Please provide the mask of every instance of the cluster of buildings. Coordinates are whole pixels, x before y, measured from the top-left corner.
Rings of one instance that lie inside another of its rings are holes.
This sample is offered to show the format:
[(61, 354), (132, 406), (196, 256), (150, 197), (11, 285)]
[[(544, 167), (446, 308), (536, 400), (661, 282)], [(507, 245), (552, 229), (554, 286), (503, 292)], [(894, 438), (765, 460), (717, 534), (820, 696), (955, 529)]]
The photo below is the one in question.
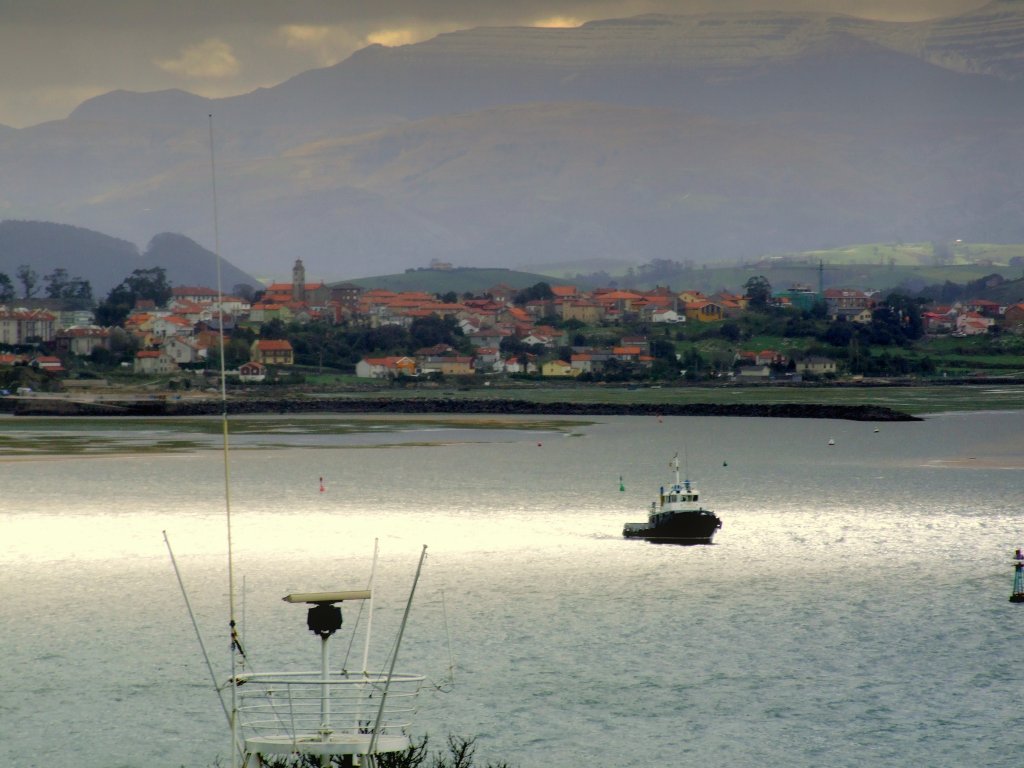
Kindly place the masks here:
[[(409, 328), (418, 318), (453, 316), (474, 349), (470, 356), (445, 347), (421, 350), (413, 357), (364, 359), (357, 366), (357, 374), (370, 378), (437, 373), (448, 375), (472, 374), (476, 371), (571, 376), (600, 371), (610, 360), (644, 366), (653, 362), (646, 339), (623, 337), (618, 344), (602, 349), (580, 349), (568, 360), (548, 360), (541, 354), (503, 355), (499, 349), (508, 337), (536, 351), (564, 347), (570, 342), (565, 332), (545, 323), (551, 319), (576, 320), (583, 324), (615, 324), (627, 319), (658, 323), (717, 320), (746, 306), (743, 297), (725, 294), (709, 297), (697, 292), (675, 293), (666, 288), (636, 292), (606, 289), (584, 292), (573, 286), (552, 286), (552, 296), (517, 305), (513, 301), (518, 289), (498, 284), (484, 293), (488, 297), (445, 302), (426, 292), (367, 290), (353, 284), (334, 285), (306, 282), (302, 260), (295, 261), (291, 283), (271, 284), (252, 303), (234, 295), (218, 298), (216, 291), (206, 287), (176, 286), (166, 307), (156, 307), (152, 301), (139, 300), (124, 322), (123, 332), (134, 340), (133, 370), (140, 374), (166, 374), (182, 368), (201, 367), (219, 343), (222, 318), (226, 337), (237, 327), (255, 328), (275, 320), (285, 323), (324, 320), (330, 323), (348, 322), (371, 329), (391, 325)], [(66, 319), (51, 310), (0, 310), (0, 342), (14, 346), (37, 343), (54, 345), (58, 352), (86, 356), (98, 348), (110, 349), (120, 329), (100, 328), (78, 313)], [(256, 339), (250, 347), (250, 363), (238, 369), (243, 379), (260, 380), (268, 367), (294, 365), (294, 352), (288, 340)]]
[(949, 305), (933, 307), (928, 311), (921, 314), (925, 333), (934, 334), (948, 333), (954, 336), (964, 337), (989, 333), (990, 329), (997, 326), (1011, 332), (1018, 333), (1024, 331), (1024, 303), (1005, 305), (981, 299), (954, 302)]
[[(389, 326), (410, 327), (418, 318), (453, 318), (473, 347), (470, 355), (443, 345), (417, 350), (414, 355), (364, 358), (356, 365), (356, 375), (368, 378), (429, 375), (468, 375), (476, 373), (535, 373), (554, 378), (604, 373), (609, 367), (644, 368), (655, 362), (647, 338), (625, 335), (604, 347), (573, 347), (571, 333), (552, 326), (552, 320), (575, 321), (588, 326), (613, 326), (627, 321), (654, 324), (704, 323), (726, 320), (747, 310), (749, 298), (725, 292), (706, 295), (698, 291), (594, 289), (587, 292), (571, 285), (552, 285), (550, 294), (516, 304), (518, 289), (496, 284), (480, 297), (445, 301), (430, 293), (362, 288), (353, 284), (307, 283), (302, 260), (295, 261), (291, 282), (270, 285), (251, 302), (237, 296), (222, 296), (206, 287), (177, 286), (167, 306), (157, 307), (150, 301), (139, 301), (120, 330), (93, 325), (91, 313), (0, 307), (0, 344), (16, 347), (40, 343), (56, 350), (57, 356), (0, 355), (0, 365), (28, 363), (60, 372), (60, 354), (88, 355), (98, 348), (111, 349), (116, 334), (127, 334), (131, 348), (138, 349), (130, 366), (139, 374), (166, 374), (182, 368), (203, 368), (212, 350), (217, 351), (222, 332), (228, 338), (237, 327), (260, 328), (264, 323), (325, 321), (374, 328)], [(932, 309), (921, 316), (927, 333), (984, 334), (995, 324), (1024, 331), (1024, 303), (1005, 307), (989, 301), (975, 300)], [(856, 323), (869, 323), (879, 295), (851, 289), (812, 290), (807, 286), (795, 286), (771, 297), (777, 306), (805, 309), (824, 299), (828, 317)], [(288, 340), (258, 338), (250, 344), (249, 361), (238, 370), (244, 380), (262, 380), (268, 368), (294, 365), (294, 352)], [(780, 366), (780, 359), (774, 351), (741, 353), (739, 361), (748, 373)], [(809, 373), (834, 372), (834, 362), (815, 360), (801, 362)]]
[[(104, 328), (93, 324), (93, 314), (88, 311), (65, 312), (47, 309), (0, 308), (0, 344), (13, 348), (30, 346), (51, 348), (58, 354), (53, 356), (8, 353), (0, 356), (0, 365), (27, 364), (59, 373), (63, 371), (59, 355), (89, 356), (98, 349), (112, 350), (120, 338), (121, 345), (138, 350), (130, 364), (134, 372), (142, 374), (166, 374), (185, 368), (204, 368), (210, 351), (219, 349), (222, 322), (226, 336), (243, 323), (261, 325), (265, 313), (285, 319), (313, 319), (319, 315), (312, 302), (320, 300), (326, 307), (329, 290), (322, 284), (299, 284), (276, 284), (264, 291), (259, 302), (252, 304), (240, 297), (224, 296), (219, 299), (216, 291), (207, 287), (174, 286), (167, 306), (157, 307), (152, 300), (138, 300), (121, 328)], [(291, 344), (285, 340), (257, 339), (250, 347), (250, 363), (240, 371), (246, 379), (261, 380), (270, 365), (292, 365), (294, 360)], [(296, 262), (297, 275), (304, 277), (301, 262)]]
[[(605, 348), (575, 347), (566, 360), (552, 356), (555, 350), (571, 347), (571, 333), (548, 324), (554, 319), (564, 321), (575, 320), (584, 325), (616, 325), (626, 320), (668, 324), (721, 319), (726, 310), (741, 311), (745, 304), (743, 297), (721, 294), (712, 299), (697, 292), (674, 293), (668, 287), (636, 292), (602, 288), (587, 292), (570, 285), (551, 285), (551, 295), (518, 304), (513, 301), (518, 291), (506, 285), (496, 285), (484, 292), (485, 298), (467, 298), (454, 302), (440, 302), (434, 295), (420, 292), (394, 292), (378, 289), (363, 291), (346, 308), (352, 316), (375, 327), (386, 325), (411, 326), (416, 319), (430, 316), (453, 317), (474, 349), (470, 356), (445, 347), (422, 348), (412, 356), (365, 358), (355, 366), (358, 377), (387, 378), (405, 375), (496, 373), (529, 373), (552, 377), (574, 377), (587, 373), (602, 373), (611, 363), (643, 368), (654, 363), (647, 338), (625, 336)], [(501, 351), (511, 346), (532, 351), (515, 354)], [(515, 341), (514, 345), (503, 344), (507, 340)]]
[[(1024, 331), (1024, 303), (1005, 304), (983, 299), (969, 299), (931, 307), (920, 315), (924, 333), (932, 335), (947, 334), (962, 337), (989, 333), (991, 328), (999, 327), (1010, 332), (1019, 333)], [(878, 293), (847, 289), (825, 289), (820, 295), (826, 306), (826, 314), (831, 320), (843, 319), (857, 323), (868, 323), (879, 300)], [(776, 298), (786, 304), (794, 294), (794, 290), (782, 294)]]

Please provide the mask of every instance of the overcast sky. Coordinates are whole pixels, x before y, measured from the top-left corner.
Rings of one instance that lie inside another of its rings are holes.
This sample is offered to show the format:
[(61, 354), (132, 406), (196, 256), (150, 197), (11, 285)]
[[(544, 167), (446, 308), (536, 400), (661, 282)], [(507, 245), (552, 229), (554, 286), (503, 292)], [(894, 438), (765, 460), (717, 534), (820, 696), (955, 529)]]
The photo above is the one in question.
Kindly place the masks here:
[(150, 91), (175, 88), (210, 97), (233, 95), (278, 83), (305, 70), (335, 64), (370, 43), (397, 45), (417, 42), (446, 31), (485, 25), (574, 26), (593, 19), (622, 17), (651, 12), (690, 13), (704, 10), (781, 9), (825, 10), (875, 18), (913, 20), (944, 15), (984, 5), (986, 0), (601, 0), (0, 0), (0, 123), (19, 128), (66, 117), (83, 100), (114, 90)]

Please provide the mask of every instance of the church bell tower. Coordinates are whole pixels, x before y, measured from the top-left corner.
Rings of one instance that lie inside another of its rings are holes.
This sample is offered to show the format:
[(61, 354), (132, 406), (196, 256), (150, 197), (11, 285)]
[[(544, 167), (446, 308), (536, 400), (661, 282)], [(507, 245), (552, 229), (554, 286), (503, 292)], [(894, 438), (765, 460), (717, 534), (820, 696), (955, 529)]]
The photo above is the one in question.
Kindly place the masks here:
[(297, 259), (293, 267), (292, 276), (292, 301), (299, 303), (305, 303), (306, 299), (306, 279), (304, 266), (301, 259)]

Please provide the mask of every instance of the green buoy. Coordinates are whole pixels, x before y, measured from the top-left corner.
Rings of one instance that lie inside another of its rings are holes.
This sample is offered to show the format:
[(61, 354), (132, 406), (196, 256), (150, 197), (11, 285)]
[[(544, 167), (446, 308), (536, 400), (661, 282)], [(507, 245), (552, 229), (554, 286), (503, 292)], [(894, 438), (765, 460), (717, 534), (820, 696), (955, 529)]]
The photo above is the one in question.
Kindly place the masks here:
[(1009, 600), (1014, 603), (1024, 602), (1024, 554), (1022, 554), (1021, 549), (1016, 549), (1014, 556), (1014, 575), (1013, 590)]

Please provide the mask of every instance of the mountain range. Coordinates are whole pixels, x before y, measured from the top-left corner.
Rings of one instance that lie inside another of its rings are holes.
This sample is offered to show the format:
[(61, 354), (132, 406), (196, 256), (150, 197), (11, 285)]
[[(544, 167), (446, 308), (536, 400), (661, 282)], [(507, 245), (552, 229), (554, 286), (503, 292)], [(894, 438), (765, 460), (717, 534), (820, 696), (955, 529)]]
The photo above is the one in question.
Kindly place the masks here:
[(537, 268), (551, 262), (680, 260), (701, 263), (735, 263), (762, 255), (864, 242), (930, 241), (1024, 242), (1024, 0), (998, 0), (964, 15), (919, 22), (880, 22), (833, 14), (776, 12), (641, 16), (592, 22), (570, 29), (476, 28), (394, 48), (370, 45), (334, 67), (308, 71), (277, 85), (232, 98), (209, 100), (179, 91), (148, 93), (112, 92), (82, 103), (68, 118), (27, 128), (0, 130), (0, 217), (84, 226), (130, 242), (147, 242), (157, 232), (176, 232), (213, 249), (210, 136), (213, 140), (221, 255), (259, 278), (287, 279), (295, 259), (303, 258), (310, 279), (341, 280), (426, 266), (433, 258), (459, 266)]

